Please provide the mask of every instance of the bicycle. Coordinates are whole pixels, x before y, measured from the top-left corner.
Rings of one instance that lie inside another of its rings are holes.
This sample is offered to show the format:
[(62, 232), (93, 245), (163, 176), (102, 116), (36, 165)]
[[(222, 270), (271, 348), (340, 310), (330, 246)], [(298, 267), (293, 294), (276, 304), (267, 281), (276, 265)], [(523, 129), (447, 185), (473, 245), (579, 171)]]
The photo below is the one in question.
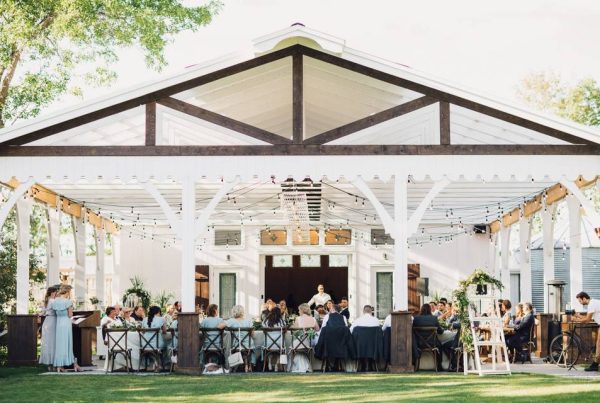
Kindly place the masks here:
[(560, 367), (572, 370), (578, 361), (580, 356), (586, 352), (590, 352), (584, 357), (584, 361), (587, 362), (594, 355), (595, 345), (590, 346), (588, 343), (583, 340), (577, 332), (578, 327), (580, 327), (583, 323), (569, 323), (569, 330), (563, 330), (561, 334), (555, 337), (550, 344), (550, 355), (549, 357), (553, 363)]

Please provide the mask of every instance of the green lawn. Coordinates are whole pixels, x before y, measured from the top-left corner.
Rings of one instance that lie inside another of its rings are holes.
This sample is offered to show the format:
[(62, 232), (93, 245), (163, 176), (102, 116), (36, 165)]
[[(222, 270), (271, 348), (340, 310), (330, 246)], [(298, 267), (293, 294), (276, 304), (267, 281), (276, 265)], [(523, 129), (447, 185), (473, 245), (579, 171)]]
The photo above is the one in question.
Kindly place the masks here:
[(508, 376), (484, 377), (428, 373), (404, 375), (374, 374), (321, 374), (301, 375), (267, 374), (211, 376), (124, 376), (70, 375), (40, 376), (39, 370), (0, 368), (0, 401), (33, 401), (37, 402), (58, 401), (193, 401), (229, 402), (290, 401), (298, 402), (321, 401), (419, 401), (500, 401), (508, 403), (519, 401), (572, 401), (583, 402), (600, 400), (600, 381), (594, 381), (525, 374), (515, 374)]

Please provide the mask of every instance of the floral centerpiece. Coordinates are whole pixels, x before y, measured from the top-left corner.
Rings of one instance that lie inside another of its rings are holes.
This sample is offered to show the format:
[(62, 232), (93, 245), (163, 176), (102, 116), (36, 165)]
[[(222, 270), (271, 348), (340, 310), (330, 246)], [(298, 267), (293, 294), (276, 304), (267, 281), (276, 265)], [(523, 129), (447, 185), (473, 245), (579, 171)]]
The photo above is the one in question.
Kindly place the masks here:
[(473, 351), (473, 340), (468, 310), (470, 302), (468, 296), (469, 287), (475, 286), (479, 294), (487, 293), (487, 286), (491, 285), (495, 287), (500, 291), (503, 287), (502, 282), (483, 270), (478, 268), (466, 279), (459, 282), (459, 288), (453, 292), (453, 296), (454, 302), (457, 306), (458, 310), (457, 314), (461, 324), (460, 333), (460, 338), (465, 352), (469, 352)]
[(139, 322), (130, 322), (122, 320), (116, 320), (112, 322), (106, 327), (113, 329), (123, 329), (134, 330), (138, 328), (141, 328), (141, 323)]

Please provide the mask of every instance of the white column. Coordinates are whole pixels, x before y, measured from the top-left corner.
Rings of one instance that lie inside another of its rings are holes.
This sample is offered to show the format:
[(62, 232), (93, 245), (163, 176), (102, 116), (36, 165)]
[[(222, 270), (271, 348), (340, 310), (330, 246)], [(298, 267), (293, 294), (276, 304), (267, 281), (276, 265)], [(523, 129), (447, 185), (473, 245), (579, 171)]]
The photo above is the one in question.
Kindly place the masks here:
[(30, 244), (30, 219), (32, 207), (32, 201), (30, 198), (22, 199), (16, 200), (17, 224), (17, 262), (16, 291), (17, 305), (16, 314), (28, 314), (29, 292), (29, 266)]
[(100, 229), (96, 228), (95, 232), (96, 254), (96, 298), (98, 298), (101, 306), (106, 306), (108, 302), (105, 299), (105, 233), (104, 229)]
[(82, 210), (82, 217), (77, 218), (72, 215), (71, 220), (73, 231), (75, 250), (74, 288), (74, 294), (78, 304), (85, 304), (86, 294), (86, 283), (85, 279), (86, 269), (86, 251), (87, 227), (85, 223), (85, 213), (83, 208)]
[(569, 214), (569, 228), (570, 240), (569, 244), (570, 256), (570, 276), (569, 280), (570, 286), (570, 302), (573, 307), (580, 306), (575, 296), (578, 293), (583, 290), (582, 256), (581, 241), (581, 209), (579, 200), (572, 196), (567, 196), (567, 202)]
[(519, 225), (520, 245), (520, 301), (531, 302), (532, 298), (531, 266), (530, 259), (530, 238), (531, 228), (529, 220), (524, 217), (520, 219)]
[(48, 286), (55, 285), (60, 283), (60, 228), (61, 214), (60, 209), (58, 209), (47, 206), (46, 209), (47, 231), (47, 243), (46, 247), (47, 253), (47, 282)]
[(395, 230), (396, 236), (394, 246), (394, 273), (393, 277), (394, 295), (394, 310), (399, 310), (404, 311), (408, 310), (408, 287), (407, 280), (408, 276), (407, 269), (408, 260), (407, 256), (408, 250), (407, 246), (408, 222), (407, 189), (407, 185), (408, 175), (404, 173), (395, 174), (394, 199), (394, 212)]
[(554, 239), (554, 223), (553, 219), (556, 209), (556, 204), (553, 204), (541, 213), (542, 220), (543, 242), (543, 276), (544, 298), (544, 313), (548, 313), (549, 305), (547, 282), (554, 279), (555, 275), (554, 256), (554, 248), (555, 244)]
[(182, 184), (182, 202), (181, 225), (182, 256), (181, 279), (181, 296), (182, 310), (185, 312), (194, 312), (195, 308), (195, 261), (194, 256), (195, 237), (194, 233), (195, 215), (195, 183), (193, 179), (189, 178), (184, 178)]
[(510, 243), (510, 237), (511, 227), (509, 226), (506, 227), (503, 225), (500, 231), (501, 243), (501, 250), (500, 254), (501, 260), (500, 275), (500, 279), (504, 287), (502, 293), (503, 298), (510, 298), (510, 278), (509, 265)]
[(121, 279), (120, 274), (121, 250), (120, 248), (121, 244), (121, 238), (119, 233), (113, 233), (111, 236), (111, 241), (113, 264), (113, 270), (111, 286), (111, 294), (113, 297), (113, 301), (110, 303), (121, 303), (120, 298), (120, 291), (121, 293), (120, 282)]

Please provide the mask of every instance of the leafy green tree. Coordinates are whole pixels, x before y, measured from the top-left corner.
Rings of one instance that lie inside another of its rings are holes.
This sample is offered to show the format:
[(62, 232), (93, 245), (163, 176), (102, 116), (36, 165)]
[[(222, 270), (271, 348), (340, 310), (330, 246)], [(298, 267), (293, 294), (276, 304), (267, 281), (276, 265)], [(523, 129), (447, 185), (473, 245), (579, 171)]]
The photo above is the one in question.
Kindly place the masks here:
[(558, 75), (546, 73), (534, 73), (523, 79), (517, 91), (518, 96), (529, 105), (542, 111), (549, 112), (588, 126), (600, 126), (600, 85), (592, 78), (583, 78), (573, 86), (564, 83)]
[[(139, 47), (144, 54), (148, 66), (159, 69), (167, 64), (164, 54), (165, 47), (176, 33), (186, 30), (196, 30), (209, 23), (220, 7), (219, 0), (210, 0), (202, 6), (187, 6), (176, 0), (1, 0), (0, 5), (0, 128), (17, 120), (36, 116), (42, 108), (69, 91), (75, 94), (81, 94), (81, 88), (69, 87), (74, 78), (84, 78), (89, 84), (108, 85), (117, 75), (110, 67), (117, 59), (117, 49), (125, 47)], [(75, 66), (92, 65), (87, 73), (82, 73), (82, 77), (75, 77)]]

